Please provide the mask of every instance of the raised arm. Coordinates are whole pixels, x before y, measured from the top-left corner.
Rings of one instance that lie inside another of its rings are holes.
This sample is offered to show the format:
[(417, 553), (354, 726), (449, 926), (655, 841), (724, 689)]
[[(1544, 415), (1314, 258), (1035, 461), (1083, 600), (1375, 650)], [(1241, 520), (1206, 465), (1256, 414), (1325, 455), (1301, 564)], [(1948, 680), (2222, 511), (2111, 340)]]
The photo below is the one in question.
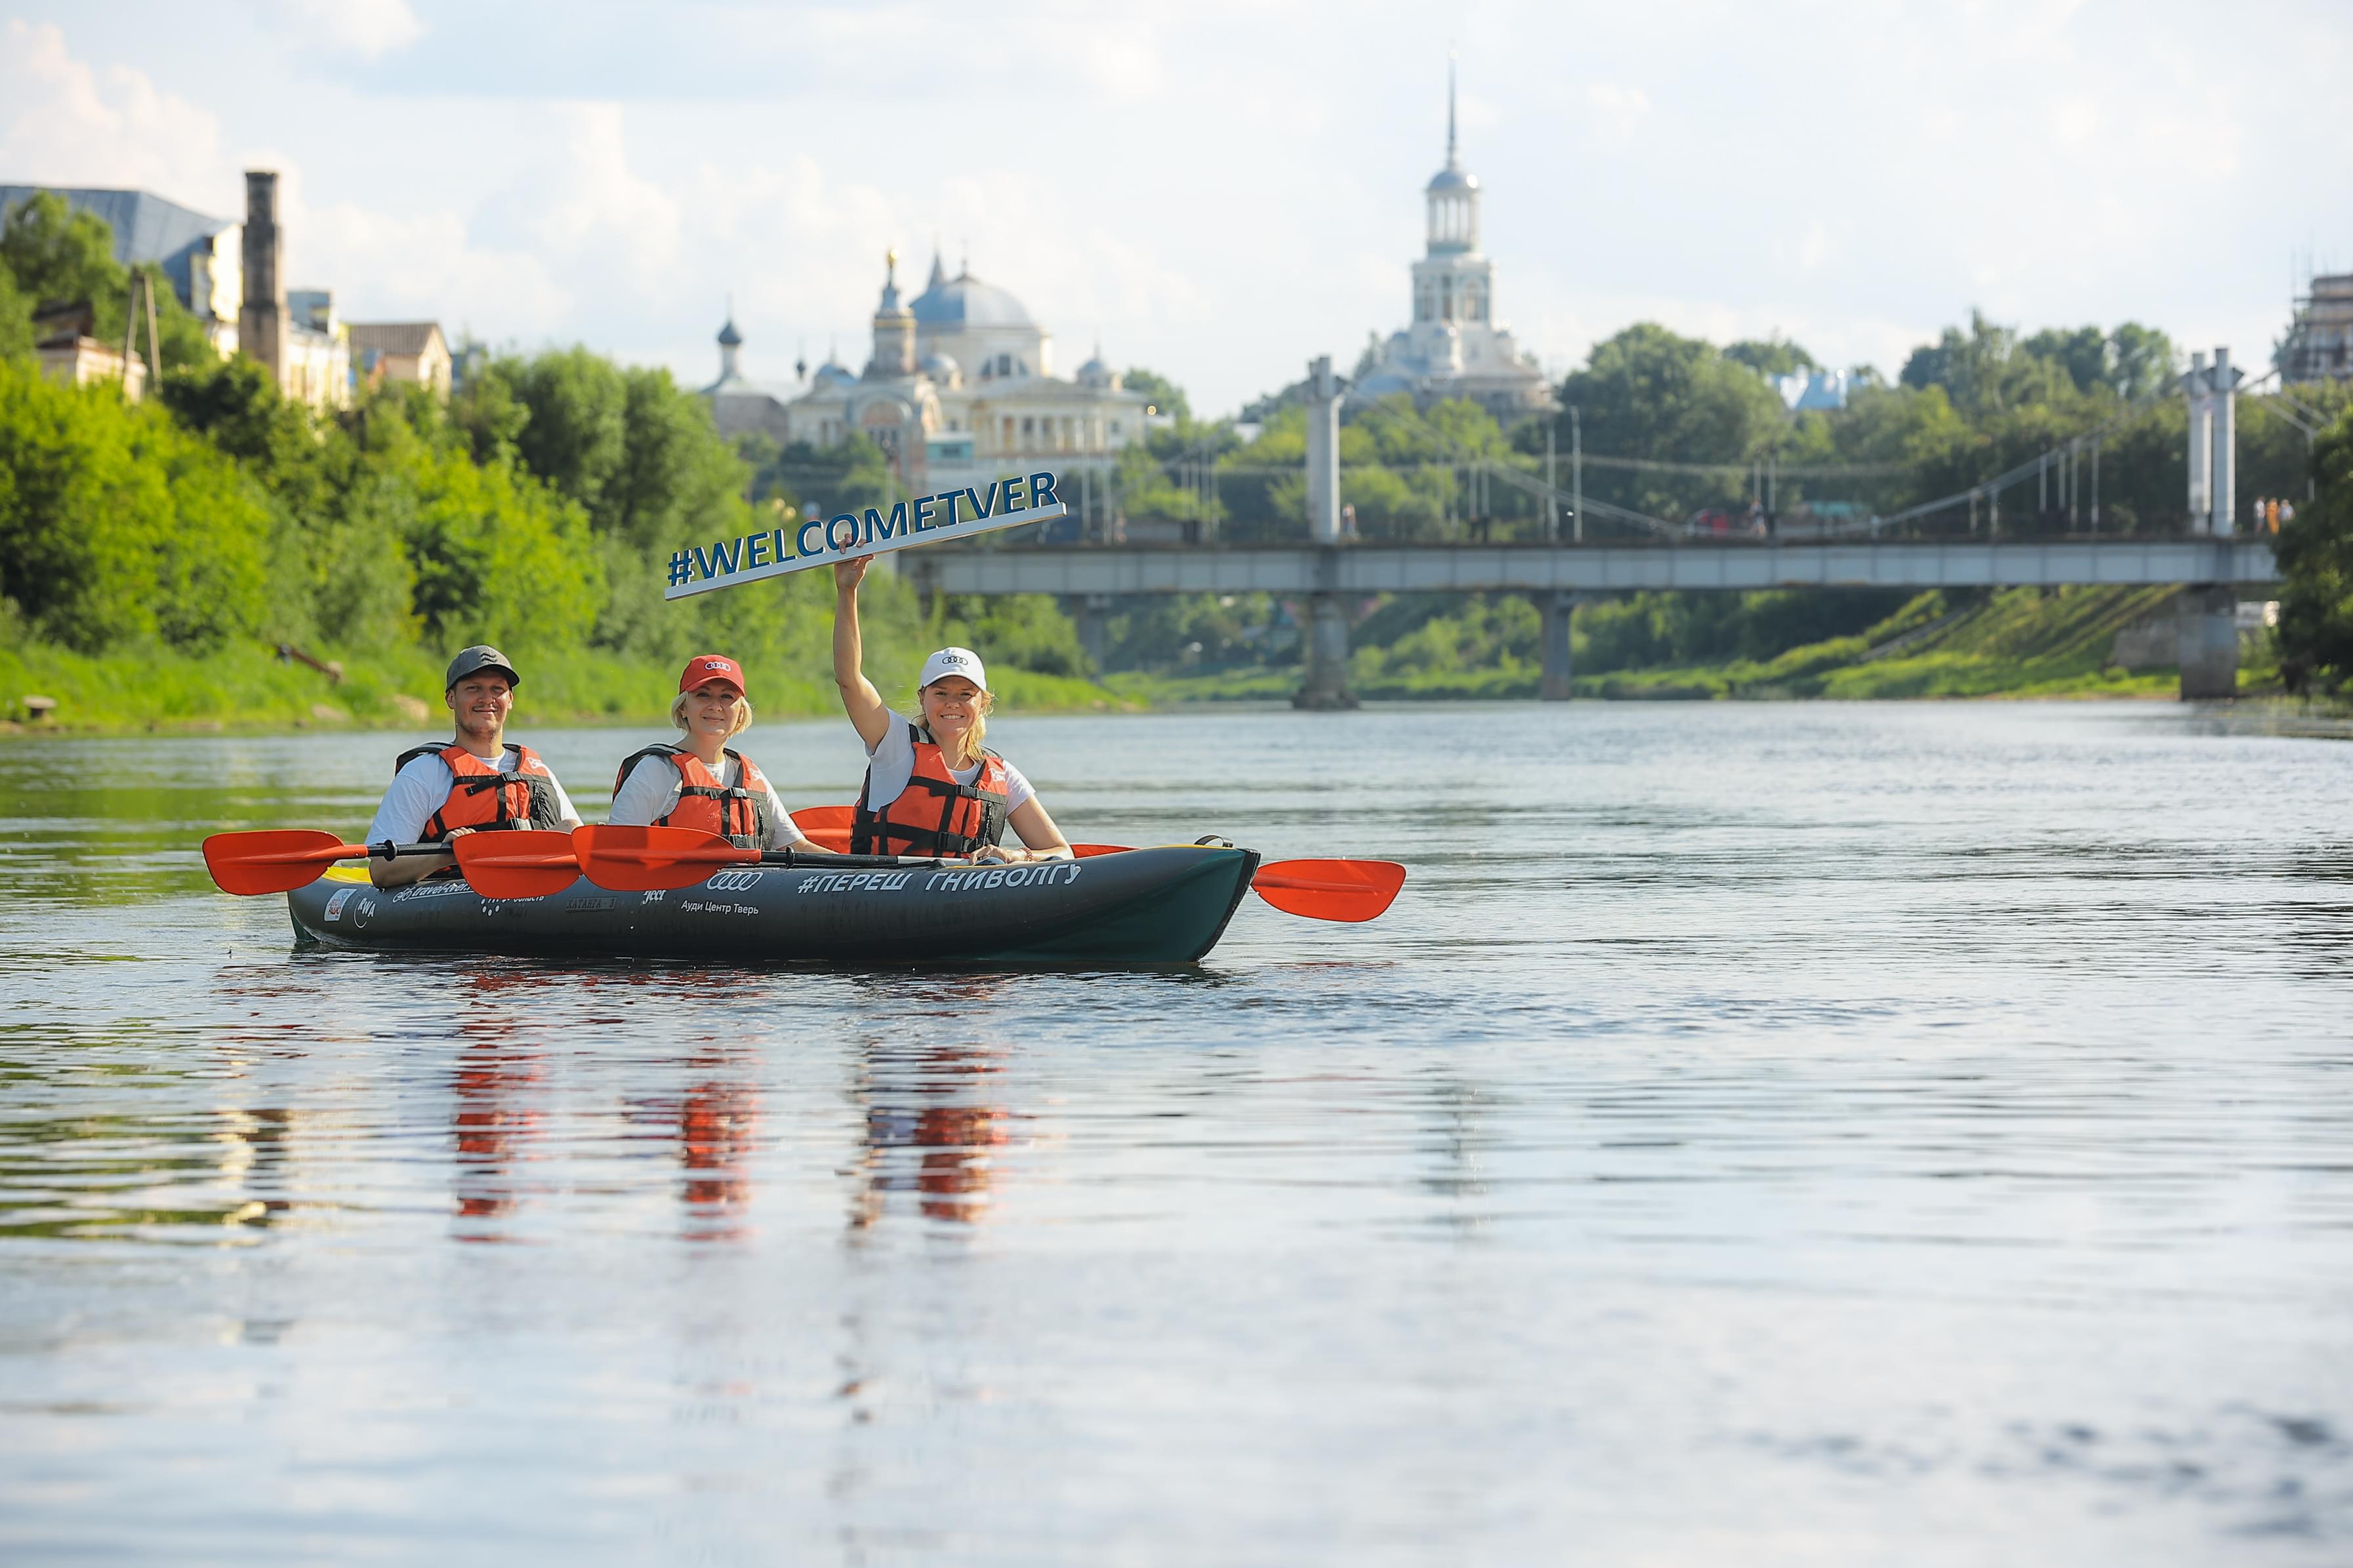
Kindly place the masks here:
[(869, 750), (877, 745), (887, 732), (891, 715), (880, 694), (862, 671), (862, 642), (858, 613), (857, 592), (872, 559), (863, 555), (835, 565), (837, 605), (832, 645), (834, 675), (846, 712)]

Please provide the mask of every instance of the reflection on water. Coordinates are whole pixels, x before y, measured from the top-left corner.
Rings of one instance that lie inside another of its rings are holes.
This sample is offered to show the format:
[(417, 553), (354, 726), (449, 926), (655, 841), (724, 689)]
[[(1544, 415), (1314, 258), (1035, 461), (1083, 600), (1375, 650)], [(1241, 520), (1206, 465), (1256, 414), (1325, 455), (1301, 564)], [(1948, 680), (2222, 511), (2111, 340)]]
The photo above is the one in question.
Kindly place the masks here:
[(926, 1218), (968, 1223), (985, 1217), (995, 1170), (992, 1154), (1008, 1142), (1009, 1114), (987, 1101), (994, 1079), (1005, 1071), (998, 1052), (938, 1047), (902, 1052), (878, 1045), (866, 1051), (860, 1096), (866, 1106), (865, 1184), (850, 1218), (853, 1227), (872, 1225), (886, 1213), (887, 1194), (918, 1194), (916, 1211)]
[[(483, 1222), (502, 1220), (516, 1209), (519, 1200), (518, 1166), (534, 1157), (541, 1120), (531, 1100), (543, 1074), (537, 1053), (476, 1039), (461, 1047), (451, 1085), (455, 1215), (454, 1235), (460, 1240), (494, 1242), (510, 1239), (505, 1226)], [(464, 1026), (466, 1034), (475, 1034), (475, 1026)]]
[(746, 1168), (756, 1145), (759, 1128), (759, 1099), (748, 1057), (732, 1060), (723, 1053), (704, 1053), (689, 1064), (696, 1078), (684, 1097), (680, 1111), (678, 1131), (681, 1162), (689, 1174), (681, 1190), (689, 1220), (684, 1234), (701, 1240), (733, 1240), (742, 1235), (741, 1221), (752, 1190)]
[[(1220, 831), (1277, 858), (1356, 849), (1408, 860), (1408, 892), (1375, 926), (1331, 927), (1249, 906), (1195, 973), (943, 976), (290, 952), (282, 904), (206, 892), (194, 842), (220, 825), (361, 826), (403, 738), (138, 741), (0, 746), (0, 1560), (774, 1562), (1543, 1562), (2341, 1563), (2353, 1550), (2353, 1194), (2347, 746), (2216, 731), (2168, 707), (1568, 707), (1037, 721), (1008, 717), (1003, 742), (1085, 837), (1152, 844)], [(838, 800), (860, 760), (837, 725), (762, 727), (754, 751), (791, 803)], [(638, 735), (532, 735), (583, 804)]]

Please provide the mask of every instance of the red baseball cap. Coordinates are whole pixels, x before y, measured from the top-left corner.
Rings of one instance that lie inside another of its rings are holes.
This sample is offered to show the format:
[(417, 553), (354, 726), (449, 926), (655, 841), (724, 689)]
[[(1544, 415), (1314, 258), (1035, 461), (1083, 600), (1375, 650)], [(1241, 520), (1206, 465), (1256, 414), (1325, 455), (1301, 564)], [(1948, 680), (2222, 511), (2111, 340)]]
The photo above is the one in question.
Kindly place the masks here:
[(689, 661), (681, 676), (679, 689), (681, 693), (689, 693), (707, 683), (717, 681), (732, 686), (740, 696), (746, 690), (743, 668), (735, 660), (718, 655), (700, 655)]

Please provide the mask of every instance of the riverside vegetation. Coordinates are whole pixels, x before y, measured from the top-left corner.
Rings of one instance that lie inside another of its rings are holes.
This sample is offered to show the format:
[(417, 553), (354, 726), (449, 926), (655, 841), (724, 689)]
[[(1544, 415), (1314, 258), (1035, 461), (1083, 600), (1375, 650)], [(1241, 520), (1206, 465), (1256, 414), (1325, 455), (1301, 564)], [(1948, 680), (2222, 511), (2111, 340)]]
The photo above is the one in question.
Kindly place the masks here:
[[(0, 702), (34, 691), (58, 699), (62, 727), (438, 721), (438, 672), (448, 647), (490, 640), (523, 661), (522, 720), (656, 718), (666, 710), (678, 662), (701, 647), (724, 647), (744, 660), (768, 712), (829, 711), (830, 584), (820, 573), (674, 605), (661, 600), (659, 563), (679, 542), (749, 531), (753, 510), (863, 504), (883, 497), (889, 481), (881, 453), (866, 442), (829, 451), (739, 453), (719, 437), (700, 401), (659, 370), (623, 368), (579, 348), (489, 359), (446, 406), (417, 387), (378, 385), (332, 416), (288, 401), (250, 361), (216, 359), (167, 287), (159, 286), (163, 374), (154, 397), (129, 405), (111, 384), (74, 389), (43, 381), (30, 355), (33, 300), (92, 300), (100, 331), (119, 331), (128, 280), (103, 223), (44, 195), (16, 206), (0, 228)], [(990, 647), (1010, 704), (1105, 706), (1114, 700), (1087, 680), (1071, 626), (1043, 600), (938, 606), (925, 616), (903, 584), (883, 580), (870, 592), (870, 639), (881, 667), (913, 668), (923, 647), (954, 639)], [(282, 643), (343, 668), (339, 684), (276, 655)]]
[[(59, 699), (62, 728), (438, 722), (437, 672), (447, 647), (488, 639), (529, 663), (522, 721), (657, 718), (680, 658), (710, 646), (744, 658), (769, 713), (829, 712), (829, 583), (815, 573), (672, 604), (660, 599), (661, 563), (675, 546), (747, 531), (756, 509), (852, 508), (888, 499), (892, 479), (881, 452), (861, 439), (827, 449), (722, 439), (700, 400), (659, 370), (622, 367), (578, 347), (476, 361), (446, 407), (416, 387), (375, 386), (325, 417), (283, 399), (255, 365), (216, 358), (168, 287), (157, 286), (164, 375), (151, 400), (130, 406), (111, 384), (73, 390), (42, 381), (30, 357), (36, 301), (90, 300), (100, 333), (121, 333), (128, 283), (102, 222), (38, 195), (0, 221), (0, 707), (35, 691)], [(2072, 436), (2104, 429), (2103, 531), (2134, 533), (2181, 525), (2183, 416), (2165, 337), (2138, 325), (2019, 335), (1978, 318), (1915, 353), (1893, 385), (1866, 374), (1846, 410), (1788, 416), (1763, 376), (1812, 366), (1801, 347), (1778, 341), (1717, 347), (1642, 323), (1605, 341), (1559, 390), (1582, 414), (1589, 497), (1658, 517), (1745, 505), (1770, 468), (1785, 517), (1885, 511), (1961, 489)], [(1574, 636), (1580, 693), (1611, 697), (2158, 694), (2171, 676), (2108, 668), (2115, 631), (2165, 610), (2164, 595), (2096, 589), (1915, 596), (1841, 591), (1629, 595), (1581, 608)], [(1131, 600), (1111, 616), (1104, 670), (1092, 668), (1068, 617), (1044, 596), (919, 605), (901, 582), (873, 587), (869, 636), (885, 668), (949, 639), (985, 648), (1016, 708), (1284, 696), (1297, 682), (1296, 607), (1252, 595)], [(1370, 540), (1534, 537), (1538, 503), (1491, 474), (1543, 471), (1545, 422), (1507, 429), (1471, 404), (1352, 403), (1342, 432), (1343, 494)], [(1240, 543), (1294, 537), (1303, 505), (1302, 389), (1263, 398), (1240, 421), (1196, 421), (1173, 383), (1133, 371), (1176, 420), (1124, 454), (1110, 493), (1127, 525), (1175, 522)], [(2253, 408), (2242, 415), (2242, 494), (2304, 495), (2308, 470), (2323, 486), (2279, 541), (2288, 575), (2276, 656), (2257, 650), (2247, 679), (2332, 691), (2353, 674), (2353, 436), (2342, 418), (2311, 455), (2293, 427)], [(1355, 631), (1355, 686), (1372, 698), (1528, 697), (1538, 682), (1538, 612), (1523, 598), (1405, 595), (1370, 603)], [(284, 644), (341, 667), (340, 683), (277, 655)], [(2063, 527), (2050, 512), (2004, 520), (2005, 532)], [(2307, 387), (2305, 400), (2343, 411), (2342, 392)]]

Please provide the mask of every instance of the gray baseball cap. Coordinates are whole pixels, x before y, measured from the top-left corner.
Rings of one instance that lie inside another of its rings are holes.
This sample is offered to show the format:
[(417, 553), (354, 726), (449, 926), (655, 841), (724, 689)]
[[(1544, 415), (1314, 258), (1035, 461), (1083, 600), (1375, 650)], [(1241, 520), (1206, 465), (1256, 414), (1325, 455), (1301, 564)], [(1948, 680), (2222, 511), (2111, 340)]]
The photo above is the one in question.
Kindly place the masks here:
[(477, 645), (461, 650), (448, 665), (445, 680), (445, 690), (452, 689), (464, 678), (487, 668), (498, 670), (506, 676), (511, 686), (519, 686), (521, 680), (512, 664), (501, 651), (488, 645)]

